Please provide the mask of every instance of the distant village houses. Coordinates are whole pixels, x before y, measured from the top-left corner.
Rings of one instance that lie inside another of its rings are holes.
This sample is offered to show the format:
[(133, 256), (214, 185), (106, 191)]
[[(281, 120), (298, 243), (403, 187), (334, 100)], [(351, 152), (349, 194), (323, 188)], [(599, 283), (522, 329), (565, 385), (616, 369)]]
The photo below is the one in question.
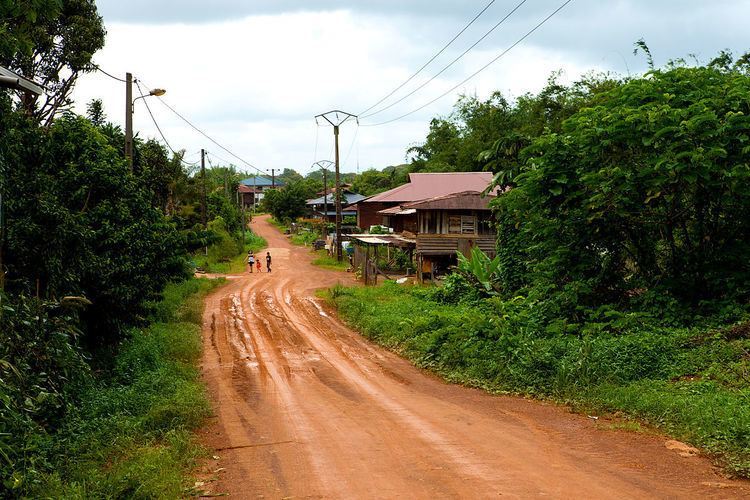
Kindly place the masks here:
[(261, 176), (256, 176), (241, 180), (237, 190), (241, 196), (242, 206), (246, 208), (256, 206), (262, 201), (265, 191), (276, 188), (283, 187), (284, 183), (278, 179), (273, 179)]
[(352, 236), (354, 240), (367, 247), (364, 259), (369, 260), (369, 246), (390, 245), (415, 250), (416, 268), (420, 280), (440, 274), (456, 263), (457, 252), (468, 255), (475, 246), (490, 256), (494, 256), (496, 236), (491, 224), (490, 201), (497, 196), (497, 189), (485, 196), (481, 194), (489, 187), (493, 176), (491, 172), (456, 172), (450, 173), (413, 173), (409, 175), (410, 182), (385, 192), (361, 200), (345, 208), (356, 211), (358, 226), (366, 230), (374, 226), (387, 226), (394, 234), (390, 236)]

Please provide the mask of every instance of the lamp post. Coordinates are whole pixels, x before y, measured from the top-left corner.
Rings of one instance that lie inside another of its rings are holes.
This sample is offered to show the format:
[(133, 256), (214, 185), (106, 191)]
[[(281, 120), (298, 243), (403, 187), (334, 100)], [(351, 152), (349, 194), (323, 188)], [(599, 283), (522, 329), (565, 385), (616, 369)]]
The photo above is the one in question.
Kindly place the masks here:
[(145, 96), (140, 96), (133, 100), (132, 93), (132, 88), (133, 78), (131, 73), (126, 73), (126, 77), (125, 81), (126, 85), (126, 108), (125, 131), (125, 154), (128, 160), (128, 164), (131, 170), (133, 169), (133, 121), (134, 105), (136, 100), (150, 96), (161, 96), (167, 92), (163, 89), (157, 88), (152, 90)]

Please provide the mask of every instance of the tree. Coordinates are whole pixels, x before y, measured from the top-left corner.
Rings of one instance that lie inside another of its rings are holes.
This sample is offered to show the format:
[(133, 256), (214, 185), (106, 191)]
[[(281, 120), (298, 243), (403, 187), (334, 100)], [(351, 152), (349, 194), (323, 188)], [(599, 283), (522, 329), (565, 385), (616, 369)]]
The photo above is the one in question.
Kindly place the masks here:
[(561, 132), (546, 131), (522, 152), (523, 166), (512, 181), (516, 187), (493, 202), (499, 222), (499, 250), (516, 281), (509, 288), (532, 286), (563, 297), (569, 312), (583, 306), (626, 300), (632, 289), (656, 289), (697, 305), (701, 300), (745, 294), (750, 282), (750, 267), (745, 256), (750, 248), (750, 168), (747, 161), (750, 120), (750, 75), (717, 67), (671, 67), (594, 94), (589, 107), (584, 107), (562, 122)]
[(265, 194), (263, 200), (263, 204), (268, 211), (279, 221), (293, 221), (305, 214), (306, 208), (306, 200), (315, 195), (304, 182), (293, 182), (279, 189), (268, 190)]
[(7, 0), (0, 3), (0, 64), (9, 68), (45, 87), (46, 93), (40, 97), (27, 93), (20, 95), (23, 108), (40, 123), (50, 126), (54, 117), (71, 106), (70, 94), (79, 75), (96, 69), (91, 61), (94, 53), (104, 46), (105, 31), (102, 19), (99, 15), (94, 0), (41, 0), (29, 1)]
[(167, 281), (183, 277), (185, 272), (185, 240), (153, 204), (153, 194), (142, 179), (131, 173), (119, 149), (111, 147), (104, 136), (85, 118), (68, 115), (58, 118), (48, 132), (40, 129), (28, 118), (14, 114), (5, 149), (7, 183), (13, 186), (13, 195), (6, 198), (7, 239), (5, 263), (8, 269), (8, 290), (12, 292), (39, 291), (42, 296), (51, 299), (71, 295), (83, 295), (93, 303), (82, 315), (88, 340), (97, 343), (115, 342), (127, 326), (136, 323), (147, 301), (156, 298)]

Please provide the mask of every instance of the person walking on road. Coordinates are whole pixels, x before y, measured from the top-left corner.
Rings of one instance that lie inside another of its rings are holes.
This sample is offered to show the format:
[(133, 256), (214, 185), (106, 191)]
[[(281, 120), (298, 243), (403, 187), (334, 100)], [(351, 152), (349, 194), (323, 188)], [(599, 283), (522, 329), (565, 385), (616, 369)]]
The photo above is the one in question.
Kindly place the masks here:
[(248, 253), (248, 257), (249, 271), (251, 273), (253, 272), (253, 268), (255, 264), (255, 258), (253, 253), (251, 249)]
[(271, 265), (272, 259), (269, 251), (266, 255), (266, 260), (267, 272), (270, 273), (271, 271)]
[(257, 259), (256, 260), (257, 272), (260, 273), (261, 271), (261, 262), (260, 257)]

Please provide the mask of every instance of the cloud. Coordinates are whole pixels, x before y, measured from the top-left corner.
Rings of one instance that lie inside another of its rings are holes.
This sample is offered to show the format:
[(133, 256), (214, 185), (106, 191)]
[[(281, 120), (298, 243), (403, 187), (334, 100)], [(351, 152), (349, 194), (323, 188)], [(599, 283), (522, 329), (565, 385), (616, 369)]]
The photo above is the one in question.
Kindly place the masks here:
[[(420, 67), (486, 4), (482, 2), (472, 5), (454, 1), (273, 1), (130, 1), (98, 0), (98, 5), (108, 27), (107, 45), (94, 59), (107, 71), (122, 76), (129, 70), (147, 86), (167, 88), (163, 99), (235, 153), (264, 169), (289, 167), (303, 171), (316, 159), (328, 158), (332, 141), (331, 129), (317, 128), (312, 116), (336, 108), (357, 113), (372, 105)], [(650, 47), (658, 64), (693, 53), (707, 61), (725, 47), (739, 54), (747, 50), (742, 22), (750, 17), (750, 2), (713, 1), (576, 0), (530, 37), (481, 74), (425, 109), (384, 127), (342, 127), (342, 156), (347, 155), (346, 170), (369, 167), (403, 163), (407, 146), (424, 140), (432, 116), (449, 114), (459, 94), (474, 94), (483, 99), (497, 89), (512, 97), (539, 90), (552, 72), (561, 69), (569, 81), (590, 70), (613, 70), (621, 73), (645, 71), (645, 57), (632, 55), (633, 42), (643, 36)], [(406, 100), (362, 123), (385, 121), (414, 110), (450, 89), (508, 48), (560, 3), (528, 1), (518, 12), (455, 65)], [(421, 74), (394, 97), (400, 96), (428, 79), (497, 23), (515, 3), (496, 1), (486, 14)], [(122, 124), (125, 106), (123, 85), (98, 73), (82, 77), (75, 92), (78, 110), (84, 112), (87, 100), (101, 97), (111, 120)], [(195, 154), (202, 146), (225, 158), (232, 159), (184, 123), (153, 97), (147, 101), (172, 146)], [(142, 100), (136, 102), (135, 127), (144, 137), (159, 137)]]

